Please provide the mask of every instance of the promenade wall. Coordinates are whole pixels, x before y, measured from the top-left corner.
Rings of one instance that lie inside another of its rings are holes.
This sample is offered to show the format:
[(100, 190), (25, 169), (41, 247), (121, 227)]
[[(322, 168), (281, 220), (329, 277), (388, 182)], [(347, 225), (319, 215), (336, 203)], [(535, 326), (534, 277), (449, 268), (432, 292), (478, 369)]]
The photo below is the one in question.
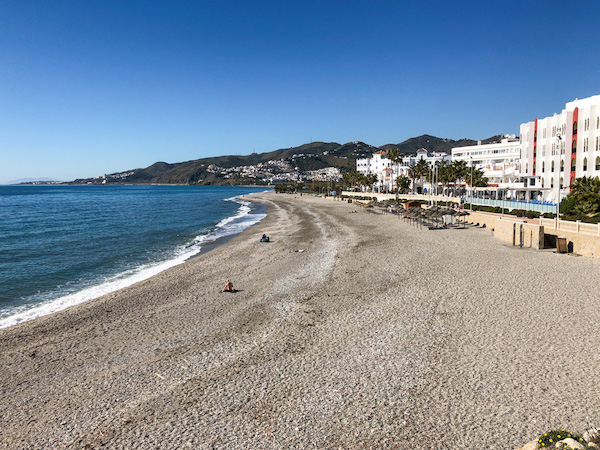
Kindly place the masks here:
[(492, 214), (488, 214), (479, 212), (472, 212), (468, 220), (474, 223), (485, 224), (485, 226), (491, 230), (493, 236), (507, 243), (526, 248), (530, 248), (539, 249), (544, 248), (544, 228), (538, 224), (530, 223), (525, 219), (507, 216), (503, 217)]
[(548, 234), (552, 234), (566, 239), (573, 252), (580, 255), (590, 257), (600, 257), (600, 237), (593, 235), (561, 230), (557, 232), (553, 229), (547, 230)]
[[(501, 217), (497, 215), (478, 212), (473, 212), (468, 218), (469, 222), (484, 224), (491, 230), (494, 237), (512, 245), (521, 245), (521, 227), (523, 227), (522, 236), (522, 243), (524, 248), (540, 249), (554, 247), (556, 238), (565, 238), (570, 251), (576, 254), (588, 257), (600, 257), (600, 237), (597, 233), (585, 232), (584, 226), (589, 224), (579, 224), (580, 231), (575, 230), (575, 223), (562, 221), (558, 230), (546, 224), (552, 224), (553, 220), (544, 220), (542, 225), (530, 222), (525, 219), (515, 218), (505, 216)], [(546, 239), (547, 234), (552, 239)], [(590, 228), (597, 226), (593, 224)]]

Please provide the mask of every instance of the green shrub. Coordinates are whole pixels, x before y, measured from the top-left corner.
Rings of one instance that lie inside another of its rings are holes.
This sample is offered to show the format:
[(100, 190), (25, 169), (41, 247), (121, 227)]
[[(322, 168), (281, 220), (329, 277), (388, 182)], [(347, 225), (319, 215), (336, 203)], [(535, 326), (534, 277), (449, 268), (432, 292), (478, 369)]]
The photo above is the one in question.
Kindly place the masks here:
[(584, 442), (583, 437), (579, 435), (569, 432), (565, 430), (549, 430), (549, 431), (539, 436), (538, 441), (538, 448), (548, 448), (546, 447), (554, 448), (557, 442), (566, 438), (571, 438), (579, 442)]

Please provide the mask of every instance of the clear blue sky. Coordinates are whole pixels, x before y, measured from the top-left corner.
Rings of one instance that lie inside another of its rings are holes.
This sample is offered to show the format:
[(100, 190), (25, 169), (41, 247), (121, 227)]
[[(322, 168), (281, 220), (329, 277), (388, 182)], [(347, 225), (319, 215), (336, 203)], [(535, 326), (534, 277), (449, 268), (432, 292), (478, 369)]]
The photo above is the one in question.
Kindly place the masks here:
[(498, 133), (518, 133), (520, 123), (560, 111), (566, 102), (600, 93), (600, 4), (599, 0), (566, 1), (351, 1), (310, 0), (294, 1), (92, 1), (0, 0), (0, 182), (26, 177), (50, 177), (67, 180), (147, 166), (157, 161), (177, 162), (209, 156), (269, 151), (317, 140), (343, 142), (359, 140), (375, 145), (399, 142), (425, 133), (446, 138), (485, 138)]

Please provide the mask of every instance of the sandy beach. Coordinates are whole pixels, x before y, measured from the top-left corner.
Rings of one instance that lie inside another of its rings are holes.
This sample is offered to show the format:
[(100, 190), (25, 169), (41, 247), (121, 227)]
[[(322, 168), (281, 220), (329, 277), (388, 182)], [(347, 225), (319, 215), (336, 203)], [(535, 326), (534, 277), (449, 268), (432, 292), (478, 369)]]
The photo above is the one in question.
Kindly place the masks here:
[[(63, 448), (290, 448), (515, 449), (551, 427), (583, 432), (588, 425), (600, 426), (600, 295), (598, 291), (600, 260), (515, 248), (494, 239), (488, 229), (473, 228), (430, 231), (412, 226), (395, 216), (361, 212), (353, 204), (316, 197), (265, 193), (248, 196), (267, 204), (268, 217), (221, 246), (136, 285), (64, 311), (0, 331), (0, 448), (16, 449)], [(228, 278), (239, 292), (219, 293)], [(257, 242), (264, 232), (272, 238), (270, 243)]]

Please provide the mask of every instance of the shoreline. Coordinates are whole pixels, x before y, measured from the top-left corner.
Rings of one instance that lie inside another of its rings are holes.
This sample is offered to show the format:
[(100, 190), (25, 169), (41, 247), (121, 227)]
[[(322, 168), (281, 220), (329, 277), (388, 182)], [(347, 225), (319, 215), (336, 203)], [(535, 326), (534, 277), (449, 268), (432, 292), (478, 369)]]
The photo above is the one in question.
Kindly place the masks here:
[[(202, 237), (209, 237), (208, 241), (202, 242), (196, 241), (185, 248), (199, 246), (197, 253), (188, 256), (182, 260), (174, 255), (169, 259), (141, 265), (134, 269), (129, 269), (128, 272), (134, 271), (129, 277), (121, 278), (121, 274), (116, 274), (111, 277), (112, 281), (105, 281), (99, 284), (92, 284), (77, 291), (62, 295), (56, 298), (39, 303), (22, 311), (0, 318), (0, 329), (8, 328), (34, 319), (59, 312), (76, 305), (91, 301), (122, 289), (126, 289), (132, 285), (148, 279), (198, 256), (206, 253), (224, 244), (237, 235), (256, 224), (251, 224), (236, 233), (219, 236), (213, 239), (213, 234), (219, 230), (218, 225), (224, 221), (220, 221), (216, 226), (214, 231)], [(248, 204), (249, 211), (246, 215), (237, 217), (239, 213), (225, 219), (242, 219), (253, 214), (266, 216), (266, 207), (260, 203), (245, 199)], [(100, 289), (100, 293), (85, 294), (88, 292)], [(243, 199), (243, 194), (231, 198)], [(152, 271), (148, 274), (139, 276), (145, 271)], [(121, 282), (128, 283), (120, 286)], [(263, 217), (257, 223), (261, 221)]]
[[(1, 387), (6, 403), (0, 406), (0, 448), (112, 447), (269, 448), (293, 447), (394, 448), (516, 448), (550, 428), (583, 429), (600, 416), (598, 356), (589, 352), (600, 339), (600, 332), (592, 327), (573, 333), (573, 324), (598, 323), (600, 304), (594, 291), (598, 261), (514, 248), (493, 240), (485, 229), (429, 231), (413, 227), (396, 216), (354, 212), (354, 205), (310, 196), (279, 195), (271, 192), (244, 196), (267, 204), (267, 217), (217, 248), (128, 288), (42, 318), (0, 330)], [(226, 277), (233, 281), (236, 294), (220, 294)], [(267, 244), (257, 242), (263, 232), (273, 239)]]

